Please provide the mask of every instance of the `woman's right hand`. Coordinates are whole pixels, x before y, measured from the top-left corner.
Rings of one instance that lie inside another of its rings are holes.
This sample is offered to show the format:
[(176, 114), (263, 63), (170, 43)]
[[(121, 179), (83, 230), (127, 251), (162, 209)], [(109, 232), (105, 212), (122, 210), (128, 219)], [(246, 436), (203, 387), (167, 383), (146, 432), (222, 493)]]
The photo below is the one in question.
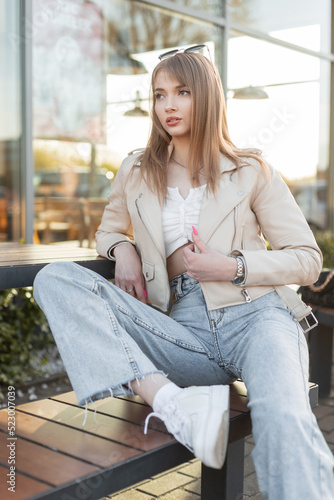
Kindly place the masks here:
[(113, 253), (116, 260), (115, 265), (115, 285), (122, 289), (145, 304), (147, 295), (144, 287), (145, 285), (145, 281), (142, 272), (142, 266), (140, 258), (134, 246), (130, 243), (124, 243), (114, 248)]

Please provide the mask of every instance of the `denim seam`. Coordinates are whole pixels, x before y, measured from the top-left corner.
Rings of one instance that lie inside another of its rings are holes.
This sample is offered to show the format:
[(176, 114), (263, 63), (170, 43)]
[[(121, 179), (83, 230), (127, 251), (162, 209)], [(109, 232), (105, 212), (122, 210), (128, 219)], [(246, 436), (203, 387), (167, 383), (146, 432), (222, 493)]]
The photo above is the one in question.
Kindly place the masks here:
[(92, 283), (93, 283), (91, 291), (96, 294), (100, 296), (99, 291), (99, 283), (102, 283), (104, 286), (104, 284), (100, 278), (98, 277), (93, 276), (93, 278)]
[(234, 377), (236, 377), (235, 373), (233, 373), (230, 369), (230, 367), (233, 367), (238, 373), (238, 377), (242, 379), (243, 379), (243, 371), (234, 364), (230, 362), (225, 362), (224, 358), (223, 360), (223, 366), (225, 370), (226, 371)]
[(128, 345), (124, 339), (122, 338), (120, 339), (124, 350), (134, 374), (134, 378), (138, 379), (139, 377), (140, 379), (140, 372), (138, 368), (138, 366), (133, 355), (132, 354), (130, 349)]
[(131, 318), (133, 322), (144, 328), (151, 333), (160, 337), (167, 341), (184, 348), (200, 353), (207, 354), (204, 348), (197, 347), (169, 336), (157, 329), (151, 327), (141, 319), (133, 315), (127, 311), (122, 305), (118, 304), (117, 305), (118, 310), (126, 315)]
[[(320, 454), (319, 455), (319, 485), (321, 489), (321, 498), (325, 498), (325, 493), (323, 489), (323, 485), (326, 484), (325, 468), (322, 460)], [(315, 428), (313, 427), (312, 443), (315, 442), (316, 442), (316, 434), (317, 432)]]
[(302, 359), (301, 346), (301, 330), (299, 324), (296, 323), (296, 326), (298, 338), (298, 347), (299, 361), (302, 373), (303, 383), (304, 390), (304, 394), (307, 404), (309, 401), (308, 387), (306, 385), (304, 374), (304, 368)]
[(220, 311), (220, 317), (217, 317), (215, 320), (215, 324), (217, 331), (219, 330), (219, 326), (220, 324), (223, 320), (225, 318), (224, 309), (219, 309), (215, 311), (217, 315)]
[(174, 297), (174, 299), (173, 303), (177, 303), (180, 301), (191, 292), (192, 292), (195, 287), (196, 287), (197, 283), (190, 283), (185, 285), (181, 283), (179, 283), (175, 286), (175, 290), (171, 289), (171, 293)]
[(218, 357), (218, 364), (220, 367), (224, 367), (223, 357), (222, 356), (219, 345), (217, 335), (218, 331), (217, 330), (216, 323), (214, 319), (210, 319), (210, 329), (213, 337), (214, 343)]
[[(117, 322), (111, 309), (107, 301), (99, 294), (105, 305), (114, 334), (119, 339), (121, 343), (130, 366), (133, 372), (134, 376), (133, 378), (138, 379), (140, 376), (140, 372), (137, 364), (134, 357), (131, 352), (130, 348), (119, 330)], [(98, 284), (96, 282), (97, 287), (96, 288), (96, 293), (99, 293)]]
[[(325, 498), (325, 493), (323, 490), (323, 486), (326, 484), (325, 469), (320, 453), (319, 456), (318, 461), (319, 469), (319, 485), (321, 489), (321, 498)], [(296, 324), (298, 335), (298, 343), (299, 359), (301, 368), (303, 374), (304, 370), (302, 359), (301, 348), (301, 335), (304, 335), (299, 324)], [(309, 402), (309, 395), (308, 388), (306, 385), (304, 377), (303, 378), (304, 393), (308, 404)], [(312, 442), (316, 442), (316, 437), (317, 429), (313, 426), (312, 438)]]

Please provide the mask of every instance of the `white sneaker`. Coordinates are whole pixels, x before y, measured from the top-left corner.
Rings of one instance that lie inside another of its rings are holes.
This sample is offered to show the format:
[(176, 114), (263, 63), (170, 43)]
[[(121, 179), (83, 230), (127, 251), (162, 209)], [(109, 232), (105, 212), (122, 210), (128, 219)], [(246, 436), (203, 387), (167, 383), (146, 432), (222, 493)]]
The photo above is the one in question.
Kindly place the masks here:
[(186, 388), (181, 390), (173, 397), (168, 402), (165, 407), (158, 412), (152, 412), (146, 417), (144, 432), (146, 434), (150, 417), (155, 416), (163, 420), (169, 432), (173, 434), (176, 439), (194, 453), (195, 457), (202, 461), (206, 466), (217, 469), (222, 468), (225, 458), (228, 440), (229, 422), (229, 385), (218, 385), (216, 386), (199, 386)]

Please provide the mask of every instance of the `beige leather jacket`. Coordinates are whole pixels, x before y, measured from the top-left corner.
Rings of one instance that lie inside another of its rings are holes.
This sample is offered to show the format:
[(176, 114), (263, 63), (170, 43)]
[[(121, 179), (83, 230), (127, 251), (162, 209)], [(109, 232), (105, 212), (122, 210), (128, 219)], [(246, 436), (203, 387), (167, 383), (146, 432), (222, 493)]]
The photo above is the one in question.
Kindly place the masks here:
[[(215, 197), (209, 193), (204, 196), (197, 228), (199, 236), (207, 246), (225, 254), (243, 255), (246, 265), (246, 280), (242, 287), (223, 281), (202, 282), (201, 286), (209, 310), (242, 303), (259, 297), (276, 289), (287, 303), (296, 301), (297, 294), (284, 285), (294, 284), (301, 285), (315, 283), (322, 268), (322, 257), (313, 235), (301, 211), (280, 175), (268, 164), (269, 172), (267, 177), (256, 161), (249, 157), (249, 165), (244, 165), (237, 171), (234, 164), (222, 154), (221, 159), (221, 182)], [(142, 263), (149, 303), (165, 312), (170, 304), (170, 294), (166, 263), (166, 258), (161, 220), (161, 207), (157, 197), (150, 191), (140, 175), (140, 166), (135, 166), (139, 153), (129, 156), (124, 160), (116, 177), (111, 195), (96, 234), (97, 250), (100, 255), (108, 258), (108, 250), (119, 242), (134, 241)], [(267, 250), (262, 232), (269, 242), (272, 250)]]

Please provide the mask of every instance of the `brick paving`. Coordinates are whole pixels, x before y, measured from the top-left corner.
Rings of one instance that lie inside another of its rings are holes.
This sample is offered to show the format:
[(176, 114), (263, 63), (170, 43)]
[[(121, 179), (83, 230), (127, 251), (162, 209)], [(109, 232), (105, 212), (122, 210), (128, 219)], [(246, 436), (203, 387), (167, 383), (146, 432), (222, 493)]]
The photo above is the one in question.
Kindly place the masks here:
[[(178, 467), (146, 480), (116, 494), (106, 497), (100, 500), (196, 500), (200, 500), (201, 474), (201, 465), (199, 461), (195, 459)], [(334, 363), (332, 369), (332, 389), (330, 395), (326, 398), (319, 399), (319, 404), (314, 410), (318, 423), (331, 450), (334, 454)], [(265, 500), (259, 491), (258, 485), (251, 454), (254, 443), (251, 435), (246, 439), (245, 450), (245, 460), (244, 493), (243, 500)]]

